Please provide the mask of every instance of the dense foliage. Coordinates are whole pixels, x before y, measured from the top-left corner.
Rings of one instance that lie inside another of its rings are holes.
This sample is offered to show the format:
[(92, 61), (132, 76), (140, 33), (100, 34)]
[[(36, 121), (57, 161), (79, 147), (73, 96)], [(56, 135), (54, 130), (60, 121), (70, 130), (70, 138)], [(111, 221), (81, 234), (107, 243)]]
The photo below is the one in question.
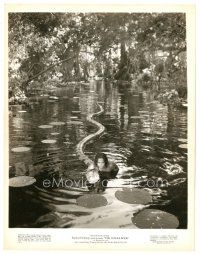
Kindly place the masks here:
[(170, 89), (175, 89), (179, 90), (179, 94), (186, 95), (182, 91), (186, 86), (186, 32), (185, 15), (182, 13), (9, 13), (8, 23), (9, 27), (8, 41), (9, 47), (9, 78), (10, 98), (14, 94), (19, 93), (19, 89), (26, 94), (29, 90), (38, 89), (47, 89), (55, 85), (65, 85), (69, 82), (80, 81), (88, 81), (88, 79), (95, 76), (109, 79), (124, 80), (128, 81), (137, 80), (138, 84), (152, 88), (152, 84), (156, 84), (158, 90), (162, 89), (163, 83)]

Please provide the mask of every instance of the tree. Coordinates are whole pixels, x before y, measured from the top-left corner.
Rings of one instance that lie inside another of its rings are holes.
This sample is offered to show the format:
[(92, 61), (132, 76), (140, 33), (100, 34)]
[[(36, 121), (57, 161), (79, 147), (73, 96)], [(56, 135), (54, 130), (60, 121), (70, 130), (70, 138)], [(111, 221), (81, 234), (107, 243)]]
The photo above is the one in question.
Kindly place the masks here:
[[(44, 83), (51, 78), (57, 77), (59, 81), (86, 80), (89, 76), (89, 70), (94, 68), (93, 72), (106, 77), (124, 80), (130, 80), (134, 75), (136, 76), (143, 72), (146, 68), (153, 70), (152, 66), (156, 66), (155, 71), (152, 73), (160, 78), (164, 75), (177, 82), (179, 77), (184, 77), (186, 70), (186, 64), (182, 65), (185, 59), (186, 45), (186, 38), (185, 15), (181, 13), (71, 13), (9, 13), (9, 83), (11, 88), (15, 85), (26, 90), (31, 81), (38, 79)], [(164, 69), (161, 68), (156, 55), (158, 51), (167, 52), (168, 56), (163, 63)], [(186, 82), (182, 79), (181, 83)]]

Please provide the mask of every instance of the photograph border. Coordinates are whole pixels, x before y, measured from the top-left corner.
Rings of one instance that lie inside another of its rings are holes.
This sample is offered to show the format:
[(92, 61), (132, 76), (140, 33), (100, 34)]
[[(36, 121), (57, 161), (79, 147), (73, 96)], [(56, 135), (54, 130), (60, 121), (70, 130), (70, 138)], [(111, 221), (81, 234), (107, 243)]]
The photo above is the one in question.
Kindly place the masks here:
[[(194, 242), (195, 206), (194, 202), (195, 194), (195, 108), (195, 45), (195, 5), (171, 4), (144, 4), (110, 4), (106, 5), (96, 4), (86, 4), (82, 5), (72, 4), (53, 4), (7, 4), (5, 8), (5, 53), (4, 57), (5, 73), (4, 96), (5, 100), (4, 125), (4, 156), (5, 160), (4, 187), (5, 194), (4, 199), (4, 246), (6, 249), (19, 250), (31, 248), (31, 249), (50, 250), (88, 250), (92, 247), (96, 250), (104, 249), (109, 250), (163, 250), (194, 250)], [(8, 188), (9, 184), (8, 173), (9, 166), (8, 161), (9, 141), (8, 124), (8, 95), (7, 91), (8, 87), (8, 23), (8, 12), (50, 12), (48, 11), (57, 12), (186, 12), (186, 24), (187, 30), (186, 34), (187, 46), (187, 76), (188, 98), (188, 171), (188, 228), (183, 230), (181, 229), (169, 229), (158, 230), (149, 229), (151, 230), (125, 229), (83, 229), (79, 228), (75, 229), (71, 228), (63, 229), (54, 229), (8, 228)], [(114, 244), (106, 243), (85, 244), (77, 243), (74, 239), (79, 236), (84, 235), (102, 235), (106, 235), (124, 237), (128, 237), (127, 242)], [(27, 247), (27, 242), (18, 242), (18, 234), (30, 234), (51, 235), (51, 242), (29, 242)], [(177, 236), (172, 244), (156, 244), (151, 241), (151, 236), (160, 235), (166, 235)]]

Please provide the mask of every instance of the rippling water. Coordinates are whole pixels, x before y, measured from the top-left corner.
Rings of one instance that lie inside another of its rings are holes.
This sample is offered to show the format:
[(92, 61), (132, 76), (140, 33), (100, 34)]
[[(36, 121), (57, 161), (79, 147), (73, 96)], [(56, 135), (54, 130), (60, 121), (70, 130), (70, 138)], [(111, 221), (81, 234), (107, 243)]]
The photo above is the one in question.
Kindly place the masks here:
[[(68, 88), (56, 89), (55, 94), (59, 99), (54, 101), (47, 96), (32, 97), (30, 106), (13, 106), (9, 124), (10, 150), (9, 158), (10, 166), (10, 178), (21, 173), (33, 176), (37, 179), (37, 183), (34, 187), (17, 189), (10, 189), (10, 227), (90, 227), (131, 228), (135, 227), (131, 221), (132, 214), (145, 207), (142, 205), (130, 205), (117, 200), (114, 194), (116, 190), (122, 187), (133, 187), (144, 188), (152, 194), (153, 202), (150, 207), (157, 208), (172, 213), (178, 217), (181, 228), (187, 228), (187, 150), (179, 145), (187, 143), (187, 111), (182, 109), (171, 110), (154, 100), (152, 91), (138, 89), (137, 87), (99, 81)], [(91, 133), (96, 131), (95, 127), (86, 121), (87, 114), (96, 112), (98, 108), (96, 104), (96, 100), (101, 101), (105, 112), (96, 119), (106, 127), (104, 134), (99, 138), (91, 141), (86, 147), (85, 152), (92, 160), (97, 152), (105, 152), (109, 159), (115, 161), (120, 169), (117, 178), (109, 181), (108, 187), (103, 195), (108, 199), (108, 206), (93, 209), (83, 208), (76, 205), (76, 198), (86, 193), (86, 189), (80, 185), (85, 179), (85, 166), (76, 153), (76, 146), (80, 140)], [(43, 188), (42, 181), (46, 179), (62, 179), (77, 183), (73, 190), (65, 188)], [(30, 151), (21, 153), (12, 152), (11, 149), (20, 146), (31, 147)], [(38, 128), (42, 125), (47, 125), (53, 122), (63, 122), (63, 125), (56, 125), (51, 128)], [(41, 143), (45, 139), (56, 140), (56, 143)]]

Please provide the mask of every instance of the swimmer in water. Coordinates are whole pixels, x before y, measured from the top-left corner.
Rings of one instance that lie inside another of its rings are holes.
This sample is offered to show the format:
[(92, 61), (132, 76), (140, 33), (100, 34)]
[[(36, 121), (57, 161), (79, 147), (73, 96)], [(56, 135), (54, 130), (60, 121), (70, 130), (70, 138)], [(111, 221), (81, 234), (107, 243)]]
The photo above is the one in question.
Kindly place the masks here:
[(103, 153), (99, 153), (95, 156), (94, 163), (90, 164), (87, 170), (86, 176), (89, 183), (89, 185), (87, 185), (89, 190), (94, 190), (95, 192), (99, 192), (104, 191), (106, 186), (107, 186), (108, 179), (112, 179), (115, 178), (119, 170), (118, 166), (113, 162), (108, 160), (107, 155)]

